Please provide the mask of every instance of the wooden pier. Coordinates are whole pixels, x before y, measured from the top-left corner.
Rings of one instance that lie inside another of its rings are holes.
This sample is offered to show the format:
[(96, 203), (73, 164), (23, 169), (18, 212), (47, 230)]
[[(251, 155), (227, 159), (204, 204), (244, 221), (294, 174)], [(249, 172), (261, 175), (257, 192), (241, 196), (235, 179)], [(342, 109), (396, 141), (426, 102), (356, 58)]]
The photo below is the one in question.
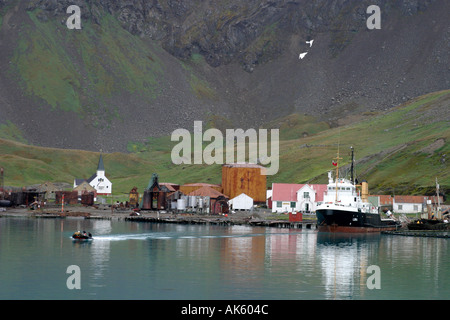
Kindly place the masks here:
[(294, 222), (283, 220), (257, 220), (253, 221), (249, 221), (248, 224), (252, 226), (274, 227), (279, 228), (284, 228), (305, 229), (316, 229), (317, 227), (316, 221), (302, 221)]
[(292, 222), (284, 220), (273, 220), (251, 219), (233, 219), (221, 217), (206, 217), (192, 216), (170, 217), (162, 217), (136, 216), (130, 216), (125, 218), (126, 221), (144, 222), (161, 223), (189, 224), (210, 225), (220, 225), (224, 226), (243, 225), (267, 227), (298, 229), (316, 229), (316, 220), (308, 221)]

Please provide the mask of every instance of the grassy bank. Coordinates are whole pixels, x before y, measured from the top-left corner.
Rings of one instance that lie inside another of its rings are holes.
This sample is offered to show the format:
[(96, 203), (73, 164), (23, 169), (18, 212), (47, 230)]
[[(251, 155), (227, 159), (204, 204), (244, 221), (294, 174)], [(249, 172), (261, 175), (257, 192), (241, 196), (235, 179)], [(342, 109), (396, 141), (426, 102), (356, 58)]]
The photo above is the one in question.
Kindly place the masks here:
[[(348, 174), (350, 159), (350, 146), (355, 147), (356, 171), (359, 181), (367, 180), (372, 193), (401, 194), (430, 194), (434, 192), (436, 176), (443, 192), (450, 189), (450, 174), (446, 157), (450, 152), (449, 142), (450, 136), (450, 129), (444, 113), (450, 102), (450, 90), (422, 96), (394, 109), (384, 112), (359, 115), (339, 127), (327, 127), (324, 123), (297, 115), (270, 125), (280, 127), (280, 168), (277, 174), (267, 177), (268, 187), (273, 182), (300, 183), (327, 183), (326, 173), (333, 168), (331, 162), (339, 149), (343, 167), (341, 175)], [(129, 143), (129, 153), (113, 153), (104, 155), (104, 161), (108, 178), (113, 182), (113, 190), (116, 195), (127, 193), (136, 185), (141, 192), (147, 185), (152, 173), (157, 172), (161, 182), (184, 183), (194, 182), (221, 183), (221, 164), (211, 165), (174, 165), (171, 160), (171, 150), (179, 142), (172, 142), (169, 137), (147, 138), (145, 143)], [(5, 169), (5, 185), (20, 186), (52, 181), (73, 183), (73, 178), (88, 178), (96, 171), (99, 153), (77, 150), (68, 150), (31, 146), (20, 142), (3, 139), (0, 143), (0, 163)], [(310, 128), (308, 134), (303, 135), (302, 126)]]

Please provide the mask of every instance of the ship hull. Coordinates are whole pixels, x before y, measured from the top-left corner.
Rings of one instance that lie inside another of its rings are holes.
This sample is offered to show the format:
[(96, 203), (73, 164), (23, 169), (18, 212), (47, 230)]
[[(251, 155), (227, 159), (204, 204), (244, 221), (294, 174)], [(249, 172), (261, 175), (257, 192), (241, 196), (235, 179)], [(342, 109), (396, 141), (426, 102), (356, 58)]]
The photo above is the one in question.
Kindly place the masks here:
[(316, 211), (318, 230), (324, 232), (333, 232), (356, 233), (367, 233), (397, 230), (398, 224), (393, 220), (382, 220), (379, 215), (380, 214), (368, 213), (339, 209), (319, 209)]

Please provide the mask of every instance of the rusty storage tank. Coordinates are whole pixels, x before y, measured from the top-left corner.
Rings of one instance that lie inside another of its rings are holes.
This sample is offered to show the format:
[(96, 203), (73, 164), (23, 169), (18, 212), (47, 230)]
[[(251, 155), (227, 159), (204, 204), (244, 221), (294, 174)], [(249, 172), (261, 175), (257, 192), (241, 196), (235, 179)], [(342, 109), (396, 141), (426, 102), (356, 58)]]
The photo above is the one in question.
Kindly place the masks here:
[(143, 196), (142, 200), (142, 204), (141, 209), (146, 210), (151, 210), (153, 206), (153, 194), (151, 191), (147, 190), (145, 190)]
[(167, 192), (162, 190), (162, 191), (155, 190), (158, 188), (155, 188), (151, 190), (145, 190), (142, 199), (142, 204), (141, 209), (144, 210), (162, 210), (166, 209), (167, 205)]
[(94, 204), (94, 200), (95, 196), (94, 192), (84, 192), (81, 196), (81, 204), (87, 206), (93, 206)]
[(231, 164), (224, 164), (222, 167), (222, 182), (223, 194), (227, 195), (231, 199), (243, 193), (252, 198), (255, 203), (265, 203), (266, 199), (266, 175), (263, 174), (265, 169), (264, 167), (256, 164), (246, 163), (235, 163)]
[(55, 203), (57, 204), (61, 204), (63, 199), (63, 194), (64, 196), (64, 204), (77, 204), (78, 202), (78, 192), (76, 191), (56, 191), (55, 194)]

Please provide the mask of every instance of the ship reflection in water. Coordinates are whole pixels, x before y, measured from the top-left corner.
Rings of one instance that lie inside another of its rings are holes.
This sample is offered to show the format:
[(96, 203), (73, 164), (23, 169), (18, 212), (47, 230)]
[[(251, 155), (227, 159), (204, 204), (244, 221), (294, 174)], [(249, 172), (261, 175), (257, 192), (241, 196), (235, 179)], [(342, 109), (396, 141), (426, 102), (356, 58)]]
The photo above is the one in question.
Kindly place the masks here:
[(364, 297), (365, 290), (369, 290), (367, 287), (367, 280), (368, 276), (367, 269), (371, 264), (374, 252), (378, 250), (381, 236), (372, 234), (347, 234), (325, 233), (318, 233), (317, 238), (317, 244), (320, 254), (320, 264), (322, 271), (325, 290), (327, 299), (346, 299), (359, 296)]

